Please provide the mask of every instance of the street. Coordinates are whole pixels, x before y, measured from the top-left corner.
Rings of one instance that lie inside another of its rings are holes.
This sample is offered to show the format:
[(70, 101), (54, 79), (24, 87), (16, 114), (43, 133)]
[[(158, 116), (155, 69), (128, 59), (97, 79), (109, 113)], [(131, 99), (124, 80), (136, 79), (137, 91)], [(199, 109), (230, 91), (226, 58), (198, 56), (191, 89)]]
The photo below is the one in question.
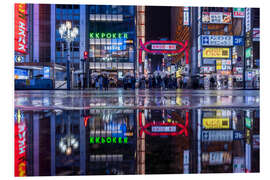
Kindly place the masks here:
[(242, 108), (249, 107), (259, 108), (259, 90), (171, 90), (167, 91), (153, 90), (129, 90), (115, 89), (107, 91), (91, 90), (75, 90), (71, 91), (61, 90), (29, 91), (15, 91), (15, 108), (19, 108), (27, 110), (33, 110), (58, 109), (71, 110), (75, 109), (78, 110), (94, 108), (129, 108), (133, 109), (140, 108), (174, 108), (178, 109), (185, 108), (199, 108), (216, 107), (220, 108), (225, 107), (235, 107), (233, 108), (242, 107)]
[[(111, 89), (107, 91), (91, 90), (77, 90), (15, 91), (15, 146), (20, 148), (15, 150), (17, 164), (28, 163), (27, 176), (81, 175), (130, 174), (206, 173), (259, 172), (260, 116), (259, 105), (259, 90), (171, 90), (167, 91), (153, 90), (133, 90)], [(30, 154), (40, 154), (35, 156)]]

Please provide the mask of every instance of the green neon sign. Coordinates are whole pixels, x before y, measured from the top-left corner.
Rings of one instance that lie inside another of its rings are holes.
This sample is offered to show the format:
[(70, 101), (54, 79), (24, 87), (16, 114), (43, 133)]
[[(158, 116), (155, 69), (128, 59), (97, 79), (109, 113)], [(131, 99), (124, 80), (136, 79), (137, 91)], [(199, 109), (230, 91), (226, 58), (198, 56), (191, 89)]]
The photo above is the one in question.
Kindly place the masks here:
[(128, 140), (128, 137), (123, 137), (125, 138), (119, 137), (90, 137), (90, 144), (127, 144)]
[(128, 34), (126, 33), (113, 33), (97, 32), (90, 32), (89, 36), (91, 40), (92, 39), (98, 39), (102, 38), (113, 39), (119, 38), (120, 39), (128, 39)]

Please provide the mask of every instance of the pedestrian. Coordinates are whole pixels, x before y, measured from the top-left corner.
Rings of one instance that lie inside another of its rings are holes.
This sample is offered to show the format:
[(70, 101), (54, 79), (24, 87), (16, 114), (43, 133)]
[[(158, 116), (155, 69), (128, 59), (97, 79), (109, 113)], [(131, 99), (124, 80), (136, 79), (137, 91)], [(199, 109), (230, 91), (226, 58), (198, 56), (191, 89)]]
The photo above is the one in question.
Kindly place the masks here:
[(132, 76), (131, 79), (132, 89), (135, 89), (135, 86), (136, 80), (134, 76)]
[(103, 88), (103, 76), (101, 74), (98, 79), (99, 89), (100, 90), (104, 89)]
[(187, 77), (183, 77), (183, 88), (185, 89), (187, 86)]
[(97, 90), (99, 86), (99, 79), (98, 81), (99, 76), (97, 78), (96, 76), (95, 82), (95, 86)]
[(213, 89), (214, 87), (214, 85), (215, 81), (213, 76), (211, 76), (210, 81), (210, 88)]
[(109, 83), (107, 75), (105, 75), (103, 79), (103, 82), (104, 90), (108, 90), (108, 85)]
[(150, 75), (148, 80), (149, 84), (149, 89), (152, 89), (152, 75)]

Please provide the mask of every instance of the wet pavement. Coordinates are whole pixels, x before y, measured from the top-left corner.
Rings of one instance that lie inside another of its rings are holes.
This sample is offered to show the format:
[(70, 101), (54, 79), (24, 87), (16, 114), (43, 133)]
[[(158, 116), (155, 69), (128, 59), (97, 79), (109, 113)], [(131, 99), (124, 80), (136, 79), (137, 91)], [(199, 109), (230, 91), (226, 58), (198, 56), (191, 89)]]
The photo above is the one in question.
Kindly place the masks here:
[(259, 172), (260, 142), (260, 106), (259, 91), (253, 90), (223, 90), (170, 90), (166, 91), (152, 90), (115, 90), (105, 91), (81, 91), (77, 90), (71, 91), (15, 91), (15, 111), (14, 115), (15, 123), (15, 176), (94, 175), (129, 174), (177, 174), (200, 173), (234, 173)]
[(32, 110), (39, 109), (63, 109), (67, 110), (97, 108), (150, 108), (178, 108), (222, 107), (259, 107), (259, 91), (255, 90), (231, 90), (233, 91), (227, 90), (183, 90), (171, 91), (149, 90), (131, 90), (127, 91), (121, 90), (99, 91), (96, 90), (92, 91), (62, 91), (59, 90), (55, 91), (15, 91), (15, 107)]

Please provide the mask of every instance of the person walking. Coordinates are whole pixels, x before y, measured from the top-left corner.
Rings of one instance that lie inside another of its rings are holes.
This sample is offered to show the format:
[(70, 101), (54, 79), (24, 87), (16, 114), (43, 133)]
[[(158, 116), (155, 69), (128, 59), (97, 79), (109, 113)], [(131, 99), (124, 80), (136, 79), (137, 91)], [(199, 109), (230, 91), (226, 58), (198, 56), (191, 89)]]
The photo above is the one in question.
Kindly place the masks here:
[(109, 81), (107, 75), (105, 75), (103, 79), (104, 89), (104, 90), (108, 90)]
[(98, 79), (99, 89), (100, 90), (104, 89), (103, 88), (103, 76), (101, 74)]

